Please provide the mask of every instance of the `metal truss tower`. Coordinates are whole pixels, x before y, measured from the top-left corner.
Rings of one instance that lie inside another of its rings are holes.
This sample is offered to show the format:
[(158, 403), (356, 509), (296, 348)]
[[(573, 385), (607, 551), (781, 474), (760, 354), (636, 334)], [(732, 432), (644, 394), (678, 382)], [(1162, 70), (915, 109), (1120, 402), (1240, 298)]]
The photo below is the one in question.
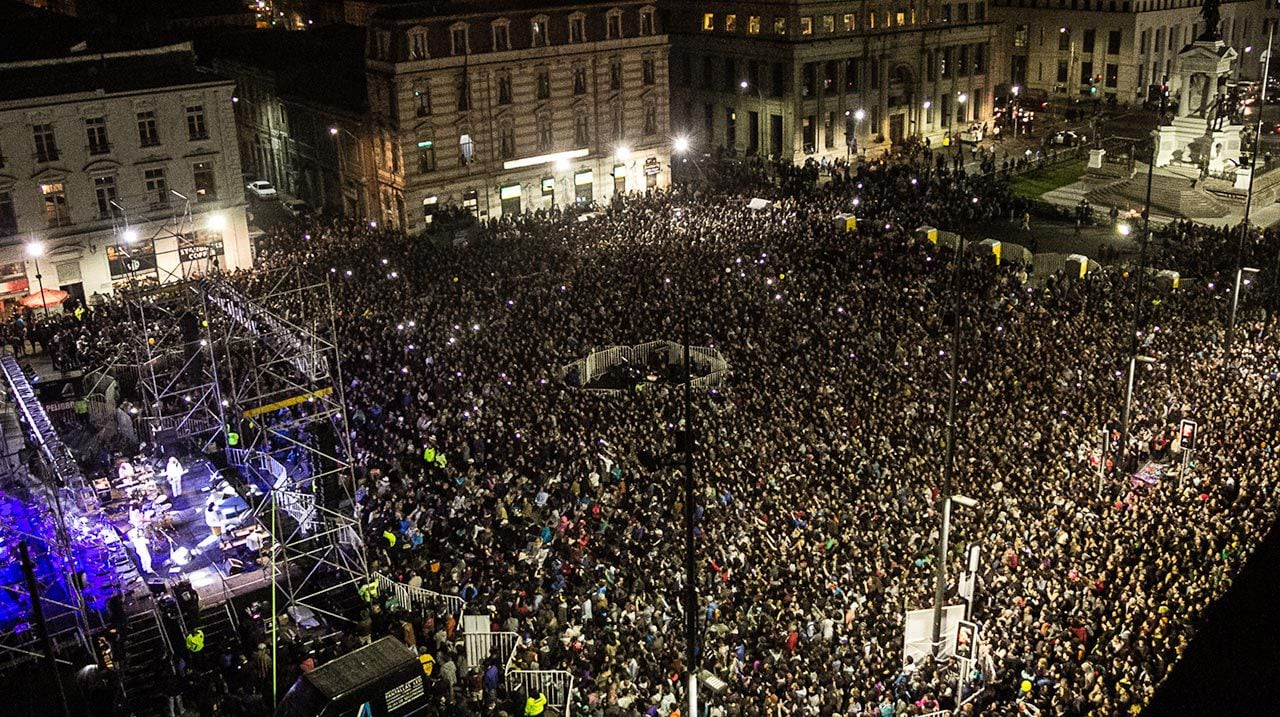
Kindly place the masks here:
[(323, 599), (328, 594), (368, 579), (365, 551), (354, 510), (351, 452), (329, 284), (293, 268), (257, 273), (251, 280), (232, 283), (212, 275), (198, 282), (214, 315), (212, 340), (221, 362), (222, 396), (227, 424), (240, 437), (237, 447), (228, 446), (228, 459), (268, 497), (255, 503), (255, 514), (279, 544), (283, 569), (277, 572), (277, 584), (289, 601), (341, 619)]
[(128, 307), (133, 349), (139, 392), (143, 399), (141, 440), (168, 442), (180, 438), (192, 440), (203, 453), (217, 442), (224, 424), (216, 357), (213, 352), (208, 307), (202, 290), (196, 282), (188, 280), (159, 286), (131, 288), (122, 292)]

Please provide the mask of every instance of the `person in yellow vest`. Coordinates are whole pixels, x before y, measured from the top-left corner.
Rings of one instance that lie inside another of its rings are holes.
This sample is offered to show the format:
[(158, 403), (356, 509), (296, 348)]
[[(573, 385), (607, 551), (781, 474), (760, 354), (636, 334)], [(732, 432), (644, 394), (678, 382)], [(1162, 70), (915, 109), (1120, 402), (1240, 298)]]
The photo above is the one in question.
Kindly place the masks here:
[(430, 678), (432, 675), (434, 669), (435, 659), (425, 648), (423, 648), (418, 658), (425, 677)]
[(545, 694), (540, 692), (537, 697), (527, 697), (526, 700), (524, 714), (527, 716), (543, 715), (547, 701)]
[(75, 308), (74, 313), (75, 318), (79, 321), (83, 321), (86, 311), (85, 307), (82, 305), (80, 305)]
[(89, 421), (89, 403), (86, 397), (80, 396), (75, 401), (73, 405), (73, 409), (77, 419), (82, 425), (88, 425)]
[(237, 447), (240, 441), (239, 433), (232, 429), (231, 423), (225, 424), (226, 447), (233, 448)]
[(205, 637), (202, 629), (196, 628), (188, 633), (185, 638), (185, 643), (187, 650), (193, 654), (203, 651)]

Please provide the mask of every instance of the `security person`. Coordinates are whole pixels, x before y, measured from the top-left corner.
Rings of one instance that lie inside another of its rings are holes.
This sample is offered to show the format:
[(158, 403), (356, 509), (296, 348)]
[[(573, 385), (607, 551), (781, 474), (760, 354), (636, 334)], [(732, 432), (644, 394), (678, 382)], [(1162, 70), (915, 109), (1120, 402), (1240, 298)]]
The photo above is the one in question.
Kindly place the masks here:
[(527, 697), (526, 700), (524, 713), (527, 717), (530, 716), (542, 715), (545, 709), (547, 698), (544, 693), (540, 692), (537, 697)]
[(188, 651), (194, 655), (202, 651), (204, 646), (205, 637), (202, 629), (197, 627), (189, 632), (185, 638), (185, 644)]
[(73, 409), (77, 419), (83, 426), (89, 424), (89, 403), (86, 397), (80, 396), (75, 401), (73, 405)]
[(226, 444), (228, 448), (234, 448), (238, 446), (240, 441), (240, 434), (234, 430), (229, 422), (225, 426), (225, 432)]
[(377, 598), (378, 592), (378, 584), (376, 580), (372, 580), (363, 584), (358, 587), (358, 595), (367, 603), (371, 603)]

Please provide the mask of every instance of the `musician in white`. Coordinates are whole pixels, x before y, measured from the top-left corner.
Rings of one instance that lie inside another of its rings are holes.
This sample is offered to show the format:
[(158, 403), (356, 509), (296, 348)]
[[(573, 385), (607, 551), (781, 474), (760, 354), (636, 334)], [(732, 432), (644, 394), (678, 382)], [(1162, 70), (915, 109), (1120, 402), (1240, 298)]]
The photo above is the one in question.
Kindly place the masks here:
[(184, 472), (184, 468), (176, 456), (171, 456), (168, 460), (166, 468), (166, 474), (171, 490), (172, 497), (177, 498), (182, 492), (182, 483)]
[(134, 528), (129, 531), (129, 538), (137, 553), (142, 572), (150, 575), (154, 572), (152, 566), (152, 556), (149, 547), (149, 543), (144, 531), (140, 528)]

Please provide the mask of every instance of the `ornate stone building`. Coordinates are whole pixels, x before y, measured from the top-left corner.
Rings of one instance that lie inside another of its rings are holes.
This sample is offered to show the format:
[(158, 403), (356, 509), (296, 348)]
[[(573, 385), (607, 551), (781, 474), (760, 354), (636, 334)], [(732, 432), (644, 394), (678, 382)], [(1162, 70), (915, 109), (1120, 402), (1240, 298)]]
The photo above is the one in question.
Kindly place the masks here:
[(377, 214), (386, 222), (420, 231), (441, 206), (464, 207), (482, 218), (558, 205), (606, 201), (616, 193), (666, 186), (669, 180), (667, 40), (654, 5), (638, 2), (581, 2), (539, 3), (516, 0), (500, 3), (467, 2), (386, 7), (368, 16), (367, 69), (372, 162), (376, 169)]
[(998, 66), (998, 27), (988, 18), (986, 2), (918, 2), (882, 0), (854, 4), (815, 0), (788, 0), (770, 3), (737, 2), (669, 3), (668, 31), (672, 39), (673, 126), (704, 152), (721, 148), (747, 154), (762, 153), (798, 162), (810, 157), (844, 157), (854, 151), (876, 150), (911, 137), (939, 137), (987, 120), (991, 115), (994, 86), (991, 69)]

